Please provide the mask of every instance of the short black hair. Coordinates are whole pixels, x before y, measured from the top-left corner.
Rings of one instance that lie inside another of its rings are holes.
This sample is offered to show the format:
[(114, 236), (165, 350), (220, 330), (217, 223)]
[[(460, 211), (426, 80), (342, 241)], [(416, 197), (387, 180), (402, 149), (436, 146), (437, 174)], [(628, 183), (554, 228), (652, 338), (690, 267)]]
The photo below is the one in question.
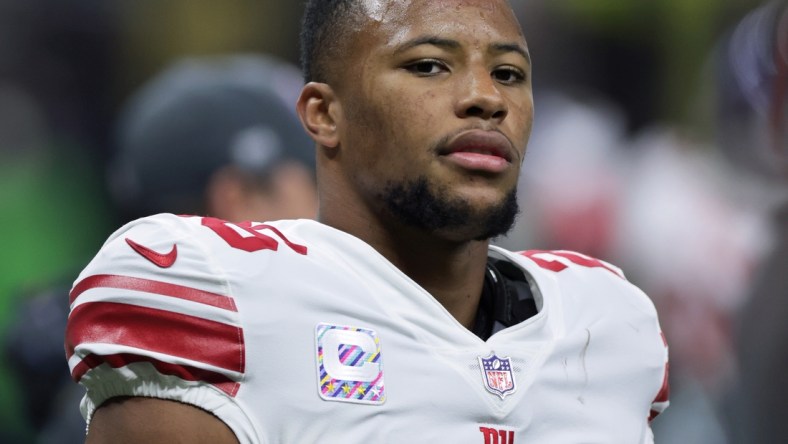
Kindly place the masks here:
[(314, 81), (328, 83), (331, 69), (328, 62), (342, 56), (345, 40), (363, 15), (363, 5), (361, 0), (307, 0), (302, 20), (300, 38), (300, 60), (302, 72), (306, 82)]

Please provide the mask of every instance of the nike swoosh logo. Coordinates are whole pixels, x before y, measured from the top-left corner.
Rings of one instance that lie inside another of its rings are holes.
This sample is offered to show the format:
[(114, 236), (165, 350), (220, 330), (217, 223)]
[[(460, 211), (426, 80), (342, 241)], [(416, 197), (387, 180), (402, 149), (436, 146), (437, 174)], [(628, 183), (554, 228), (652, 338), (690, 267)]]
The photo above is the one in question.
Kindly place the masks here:
[(165, 254), (159, 253), (151, 249), (139, 244), (128, 238), (124, 238), (129, 246), (142, 256), (159, 267), (164, 268), (169, 268), (174, 264), (177, 258), (177, 245), (173, 244), (171, 251)]

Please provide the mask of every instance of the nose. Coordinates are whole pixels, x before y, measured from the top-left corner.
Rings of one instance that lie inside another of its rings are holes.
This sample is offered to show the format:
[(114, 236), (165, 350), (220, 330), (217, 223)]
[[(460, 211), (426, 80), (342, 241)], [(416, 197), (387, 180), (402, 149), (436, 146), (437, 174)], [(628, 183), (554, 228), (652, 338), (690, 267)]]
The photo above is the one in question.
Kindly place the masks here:
[(485, 120), (494, 120), (501, 121), (508, 115), (508, 105), (499, 89), (500, 85), (493, 79), (489, 71), (485, 69), (480, 68), (471, 71), (467, 77), (461, 79), (457, 89), (462, 92), (456, 105), (456, 113), (458, 117), (463, 118), (475, 117)]

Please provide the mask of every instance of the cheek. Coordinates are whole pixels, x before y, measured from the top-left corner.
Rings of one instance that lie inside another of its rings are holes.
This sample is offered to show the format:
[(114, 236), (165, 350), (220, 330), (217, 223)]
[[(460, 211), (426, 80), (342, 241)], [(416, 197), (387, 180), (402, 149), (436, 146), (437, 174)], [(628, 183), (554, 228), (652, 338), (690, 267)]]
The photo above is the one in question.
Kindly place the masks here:
[(436, 136), (441, 130), (440, 121), (440, 116), (446, 112), (439, 109), (439, 94), (433, 91), (427, 91), (417, 95), (404, 91), (397, 91), (385, 99), (389, 105), (384, 112), (388, 123), (386, 127), (393, 133), (389, 135), (399, 140), (406, 140), (411, 144), (422, 146), (428, 145), (430, 140)]
[(392, 163), (398, 158), (397, 145), (402, 143), (399, 141), (402, 113), (385, 104), (391, 103), (391, 97), (381, 92), (354, 109), (347, 116), (352, 131), (348, 131), (346, 139), (349, 150), (346, 154), (350, 160), (347, 164), (354, 170), (352, 174), (366, 181), (379, 179), (391, 169)]
[[(378, 102), (386, 105), (379, 108), (372, 130), (377, 133), (374, 137), (383, 139), (384, 144), (399, 152), (402, 157), (408, 157), (429, 144), (429, 140), (439, 131), (437, 112), (434, 108), (437, 102), (435, 92), (428, 92), (418, 95), (408, 95), (406, 91), (393, 90), (386, 94), (379, 96)], [(413, 151), (408, 154), (405, 150)]]
[(438, 102), (438, 98), (436, 93), (432, 91), (428, 91), (417, 100), (415, 105), (417, 110), (420, 110), (423, 114), (420, 116), (426, 123), (425, 127), (432, 128), (434, 123), (437, 123), (435, 117), (436, 111), (434, 108)]
[(517, 105), (513, 105), (514, 109), (510, 112), (510, 116), (517, 116), (517, 118), (512, 120), (511, 123), (516, 138), (519, 138), (523, 144), (527, 142), (530, 136), (533, 123), (534, 114), (533, 101), (529, 97), (527, 100), (520, 101)]

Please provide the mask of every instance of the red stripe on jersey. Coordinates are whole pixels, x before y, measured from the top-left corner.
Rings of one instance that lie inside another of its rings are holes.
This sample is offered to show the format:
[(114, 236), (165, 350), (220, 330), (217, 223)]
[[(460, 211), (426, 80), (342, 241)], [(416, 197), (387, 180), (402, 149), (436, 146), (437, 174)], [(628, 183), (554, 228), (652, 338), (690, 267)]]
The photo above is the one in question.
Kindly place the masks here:
[(169, 283), (127, 276), (113, 275), (94, 275), (86, 278), (75, 285), (70, 294), (70, 303), (74, 302), (84, 291), (96, 288), (110, 288), (140, 291), (183, 299), (232, 311), (238, 311), (233, 299), (227, 296)]
[(175, 376), (186, 381), (201, 381), (212, 385), (231, 396), (235, 396), (241, 384), (234, 381), (219, 373), (194, 367), (163, 362), (149, 357), (130, 354), (98, 355), (92, 354), (85, 357), (72, 371), (72, 379), (78, 383), (88, 371), (105, 363), (113, 368), (120, 368), (134, 363), (143, 362), (150, 363), (160, 374)]
[(650, 422), (664, 410), (664, 406), (669, 400), (670, 391), (669, 380), (669, 363), (665, 363), (665, 369), (664, 376), (662, 385), (660, 390), (652, 403), (652, 407), (659, 407), (657, 408), (652, 408), (649, 417)]
[(244, 372), (244, 346), (242, 329), (231, 325), (183, 314), (127, 304), (104, 302), (93, 302), (83, 304), (72, 310), (66, 331), (66, 354), (70, 359), (76, 346), (87, 343), (112, 344), (132, 347), (187, 359), (238, 372)]
[[(666, 362), (665, 365), (662, 385), (652, 404), (652, 408), (649, 417), (649, 422), (651, 421), (664, 410), (666, 404), (669, 400), (670, 391), (669, 378), (669, 362)], [(668, 347), (667, 339), (663, 331), (659, 333), (665, 347)]]
[(590, 268), (602, 268), (610, 272), (623, 279), (624, 277), (620, 272), (599, 260), (581, 255), (576, 253), (565, 251), (529, 250), (518, 253), (529, 258), (542, 268), (557, 272), (562, 271), (569, 267), (561, 262), (553, 259), (546, 259), (538, 257), (535, 255), (545, 253), (561, 257), (568, 260), (574, 264)]
[[(250, 225), (250, 229), (258, 230), (261, 229), (267, 229), (274, 232), (281, 240), (295, 252), (299, 254), (306, 255), (308, 250), (306, 246), (293, 243), (279, 230), (271, 225), (264, 224), (260, 224), (252, 227)], [(244, 225), (238, 224), (242, 226)]]
[(536, 254), (545, 253), (553, 253), (549, 251), (537, 250), (530, 250), (528, 251), (519, 252), (519, 254), (524, 256), (530, 259), (534, 262), (540, 267), (551, 271), (558, 272), (562, 271), (568, 267), (568, 266), (559, 261), (552, 259), (544, 259), (536, 256)]
[(568, 259), (575, 264), (591, 268), (602, 268), (610, 272), (619, 277), (623, 278), (624, 276), (618, 271), (597, 259), (586, 257), (582, 255), (570, 252), (562, 251), (554, 251), (551, 253)]

